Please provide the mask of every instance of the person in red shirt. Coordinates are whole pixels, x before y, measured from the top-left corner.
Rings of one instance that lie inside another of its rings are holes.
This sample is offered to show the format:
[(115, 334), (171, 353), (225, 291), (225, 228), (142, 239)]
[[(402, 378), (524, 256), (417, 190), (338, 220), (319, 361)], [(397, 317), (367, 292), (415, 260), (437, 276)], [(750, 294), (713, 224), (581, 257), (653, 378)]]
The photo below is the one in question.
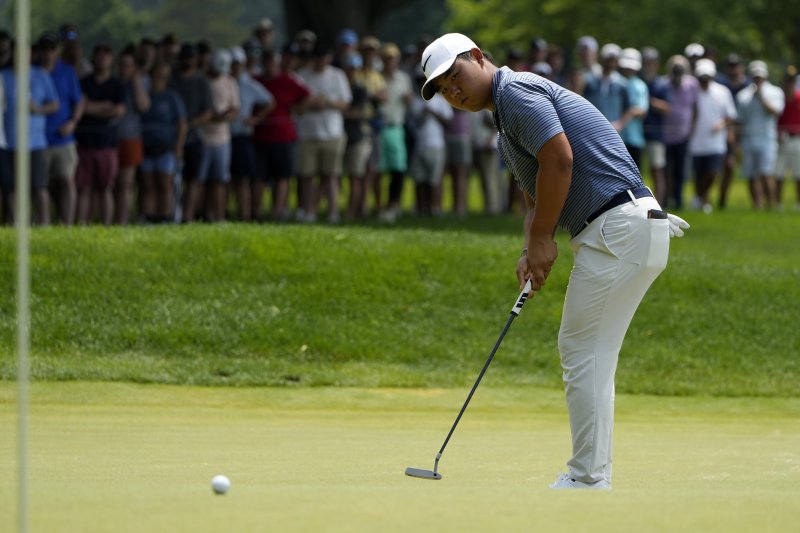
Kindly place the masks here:
[(254, 128), (253, 137), (262, 175), (273, 187), (273, 200), (271, 214), (273, 220), (287, 220), (287, 202), (289, 190), (289, 180), (294, 174), (297, 133), (292, 113), (293, 109), (307, 100), (311, 94), (309, 89), (291, 73), (282, 69), (281, 55), (276, 51), (266, 51), (263, 55), (263, 74), (256, 78), (275, 98), (275, 108)]
[(789, 66), (785, 71), (782, 84), (785, 96), (785, 106), (783, 112), (778, 121), (779, 145), (779, 150), (776, 168), (776, 180), (777, 206), (782, 206), (782, 191), (783, 180), (788, 172), (793, 177), (796, 185), (796, 210), (800, 211), (800, 91), (797, 87), (797, 80), (798, 72), (795, 66)]

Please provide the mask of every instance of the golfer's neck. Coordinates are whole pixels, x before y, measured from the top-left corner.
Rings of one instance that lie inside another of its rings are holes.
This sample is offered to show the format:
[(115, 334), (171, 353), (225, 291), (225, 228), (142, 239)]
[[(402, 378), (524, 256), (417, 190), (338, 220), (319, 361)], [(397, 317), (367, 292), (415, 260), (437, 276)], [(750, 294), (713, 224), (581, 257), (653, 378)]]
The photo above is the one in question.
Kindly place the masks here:
[(486, 64), (487, 68), (486, 73), (489, 93), (489, 97), (484, 107), (484, 109), (494, 112), (495, 110), (495, 104), (493, 98), (493, 92), (492, 87), (493, 83), (493, 79), (498, 69), (497, 66), (487, 61)]

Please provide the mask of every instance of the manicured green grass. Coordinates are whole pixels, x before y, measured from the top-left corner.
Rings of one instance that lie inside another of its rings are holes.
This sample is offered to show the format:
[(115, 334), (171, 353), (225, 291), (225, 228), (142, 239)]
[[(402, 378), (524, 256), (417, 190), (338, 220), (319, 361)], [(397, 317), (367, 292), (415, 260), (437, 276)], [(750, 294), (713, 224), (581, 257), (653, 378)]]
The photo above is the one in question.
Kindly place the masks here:
[[(393, 228), (375, 224), (339, 226), (246, 225), (110, 228), (49, 228), (33, 230), (32, 254), (33, 374), (35, 379), (123, 381), (215, 385), (289, 385), (385, 387), (461, 387), (471, 384), (501, 330), (518, 290), (513, 272), (521, 244), (521, 218), (472, 215), (464, 219), (404, 218)], [(621, 355), (617, 384), (619, 392), (670, 394), (798, 396), (800, 354), (800, 246), (796, 246), (800, 217), (797, 213), (754, 213), (746, 206), (739, 186), (735, 204), (726, 212), (684, 214), (693, 226), (686, 238), (672, 241), (670, 265), (645, 298), (633, 322)], [(562, 301), (572, 261), (567, 235), (558, 235), (560, 256), (544, 291), (531, 300), (507, 336), (487, 377), (490, 384), (530, 384), (561, 388), (556, 340)], [(0, 232), (0, 380), (14, 377), (14, 232), (8, 228)]]
[[(31, 531), (92, 532), (261, 531), (451, 531), (742, 532), (793, 531), (800, 519), (800, 400), (792, 399), (675, 398), (618, 395), (615, 434), (614, 489), (610, 492), (553, 492), (546, 487), (564, 467), (570, 444), (562, 393), (533, 387), (480, 388), (440, 462), (441, 481), (416, 480), (402, 475), (407, 465), (428, 469), (465, 395), (463, 390), (420, 389), (284, 388), (210, 388), (98, 383), (34, 383), (30, 433), (30, 507)], [(0, 382), (0, 426), (10, 430), (0, 432), (0, 531), (13, 531), (16, 511), (15, 483), (14, 384)], [(219, 472), (231, 477), (232, 488), (226, 496), (213, 496), (209, 480)]]

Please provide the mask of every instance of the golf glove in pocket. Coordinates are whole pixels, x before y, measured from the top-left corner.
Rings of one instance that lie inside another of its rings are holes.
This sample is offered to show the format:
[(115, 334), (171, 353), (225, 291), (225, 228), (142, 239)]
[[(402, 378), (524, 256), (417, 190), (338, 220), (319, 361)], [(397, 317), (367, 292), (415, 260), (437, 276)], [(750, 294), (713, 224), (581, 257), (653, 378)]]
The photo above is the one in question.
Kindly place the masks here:
[(669, 223), (669, 237), (681, 237), (685, 235), (683, 230), (691, 228), (690, 226), (686, 221), (681, 218), (677, 216), (672, 214), (668, 214), (667, 218)]

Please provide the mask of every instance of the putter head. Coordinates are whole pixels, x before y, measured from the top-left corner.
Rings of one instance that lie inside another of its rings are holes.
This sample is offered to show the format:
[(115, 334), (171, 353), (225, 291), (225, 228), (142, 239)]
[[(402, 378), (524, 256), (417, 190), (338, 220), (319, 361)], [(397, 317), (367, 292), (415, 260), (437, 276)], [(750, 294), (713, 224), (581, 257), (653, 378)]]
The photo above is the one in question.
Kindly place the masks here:
[(442, 479), (442, 475), (436, 472), (429, 470), (408, 467), (405, 471), (405, 475), (425, 479), (438, 480)]

